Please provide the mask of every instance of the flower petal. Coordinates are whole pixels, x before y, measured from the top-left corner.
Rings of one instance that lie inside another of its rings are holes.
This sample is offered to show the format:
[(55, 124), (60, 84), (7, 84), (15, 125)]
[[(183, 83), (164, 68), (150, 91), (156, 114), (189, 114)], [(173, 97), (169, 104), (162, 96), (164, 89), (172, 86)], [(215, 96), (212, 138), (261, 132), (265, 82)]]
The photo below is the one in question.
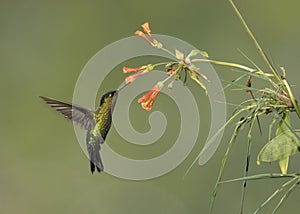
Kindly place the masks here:
[(144, 68), (144, 66), (140, 66), (133, 68), (124, 66), (123, 69), (123, 73), (128, 73), (134, 71), (138, 71)]
[(144, 31), (145, 32), (149, 35), (151, 35), (151, 30), (148, 22), (146, 22), (142, 25), (141, 25)]
[(128, 84), (132, 83), (133, 82), (139, 77), (149, 72), (147, 69), (144, 70), (129, 76), (125, 78), (125, 82)]
[(160, 92), (161, 88), (163, 87), (163, 83), (162, 82), (158, 82), (155, 86), (142, 97), (138, 100), (138, 103), (140, 103), (142, 107), (143, 108), (148, 111), (150, 111), (153, 105), (153, 104), (157, 97)]
[(135, 36), (136, 35), (141, 37), (152, 46), (155, 47), (156, 45), (147, 38), (147, 37), (142, 31), (138, 30), (135, 32)]

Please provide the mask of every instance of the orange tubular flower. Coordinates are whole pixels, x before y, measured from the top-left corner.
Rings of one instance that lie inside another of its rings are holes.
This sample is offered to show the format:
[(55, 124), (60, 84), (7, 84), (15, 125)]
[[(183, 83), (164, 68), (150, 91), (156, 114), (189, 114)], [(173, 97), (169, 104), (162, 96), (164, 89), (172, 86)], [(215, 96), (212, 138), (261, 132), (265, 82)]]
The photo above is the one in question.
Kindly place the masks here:
[(152, 46), (155, 47), (156, 47), (160, 44), (151, 33), (151, 30), (148, 22), (146, 22), (140, 26), (144, 29), (142, 30), (149, 35), (151, 39), (148, 38), (142, 31), (138, 30), (135, 33), (135, 35), (137, 35), (141, 37)]
[(134, 71), (139, 71), (145, 68), (145, 66), (140, 66), (133, 68), (124, 66), (123, 69), (123, 73), (128, 73)]
[(126, 85), (127, 84), (129, 84), (133, 82), (139, 77), (149, 72), (149, 70), (145, 69), (145, 70), (138, 72), (125, 78)]
[(144, 32), (148, 34), (151, 38), (152, 40), (152, 44), (156, 45), (158, 42), (155, 38), (151, 33), (151, 30), (148, 22), (146, 22), (140, 26), (143, 28)]
[(160, 92), (163, 86), (163, 83), (161, 82), (159, 82), (149, 91), (142, 97), (138, 100), (138, 103), (140, 103), (142, 107), (143, 108), (148, 111), (150, 111), (156, 98)]
[(135, 32), (135, 35), (140, 36), (142, 38), (152, 46), (154, 47), (155, 46), (154, 43), (152, 43), (142, 31), (138, 30)]

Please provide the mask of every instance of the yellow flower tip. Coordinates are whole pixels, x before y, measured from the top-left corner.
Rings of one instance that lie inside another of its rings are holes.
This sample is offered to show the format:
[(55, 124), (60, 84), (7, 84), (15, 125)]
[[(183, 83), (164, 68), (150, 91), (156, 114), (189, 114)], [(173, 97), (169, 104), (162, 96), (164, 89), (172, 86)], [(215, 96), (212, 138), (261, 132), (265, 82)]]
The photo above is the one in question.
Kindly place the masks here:
[(151, 35), (151, 30), (148, 22), (146, 22), (140, 26), (143, 28), (144, 32), (145, 32), (149, 35)]
[(146, 103), (142, 103), (141, 105), (143, 109), (145, 109), (147, 111), (151, 111), (152, 107), (152, 106), (147, 105)]

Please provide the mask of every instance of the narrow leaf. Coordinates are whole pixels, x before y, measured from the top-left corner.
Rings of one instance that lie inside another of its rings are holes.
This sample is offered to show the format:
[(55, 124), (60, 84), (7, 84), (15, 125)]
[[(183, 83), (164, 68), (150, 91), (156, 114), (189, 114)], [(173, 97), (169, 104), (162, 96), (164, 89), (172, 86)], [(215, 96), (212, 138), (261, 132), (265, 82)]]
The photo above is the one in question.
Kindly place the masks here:
[(279, 160), (279, 166), (281, 170), (282, 174), (287, 174), (287, 170), (289, 161), (289, 157), (286, 158), (281, 160)]
[(200, 51), (201, 55), (207, 58), (209, 58), (209, 56), (207, 52), (205, 51)]
[(175, 55), (178, 60), (184, 60), (184, 54), (178, 50), (176, 48), (175, 51)]
[(193, 57), (194, 56), (198, 54), (201, 54), (201, 51), (197, 49), (192, 50), (188, 55), (187, 58)]
[(197, 55), (197, 54), (201, 54), (203, 56), (207, 58), (209, 57), (208, 53), (205, 51), (200, 50), (196, 49), (192, 50), (188, 55), (187, 58), (190, 58)]
[(197, 83), (200, 85), (200, 88), (201, 86), (206, 93), (206, 88), (202, 82), (200, 80), (199, 76), (194, 72), (189, 71), (189, 72), (191, 79), (192, 79)]

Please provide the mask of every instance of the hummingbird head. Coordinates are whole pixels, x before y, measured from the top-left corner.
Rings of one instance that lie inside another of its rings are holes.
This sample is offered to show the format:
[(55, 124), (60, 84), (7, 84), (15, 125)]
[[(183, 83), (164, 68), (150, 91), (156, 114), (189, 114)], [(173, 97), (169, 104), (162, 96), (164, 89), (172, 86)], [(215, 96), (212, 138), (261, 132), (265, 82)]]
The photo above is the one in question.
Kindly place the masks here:
[(118, 91), (114, 90), (115, 91), (110, 91), (104, 94), (101, 98), (100, 103), (100, 107), (104, 107), (111, 108), (112, 111), (113, 109), (117, 99), (118, 93)]

